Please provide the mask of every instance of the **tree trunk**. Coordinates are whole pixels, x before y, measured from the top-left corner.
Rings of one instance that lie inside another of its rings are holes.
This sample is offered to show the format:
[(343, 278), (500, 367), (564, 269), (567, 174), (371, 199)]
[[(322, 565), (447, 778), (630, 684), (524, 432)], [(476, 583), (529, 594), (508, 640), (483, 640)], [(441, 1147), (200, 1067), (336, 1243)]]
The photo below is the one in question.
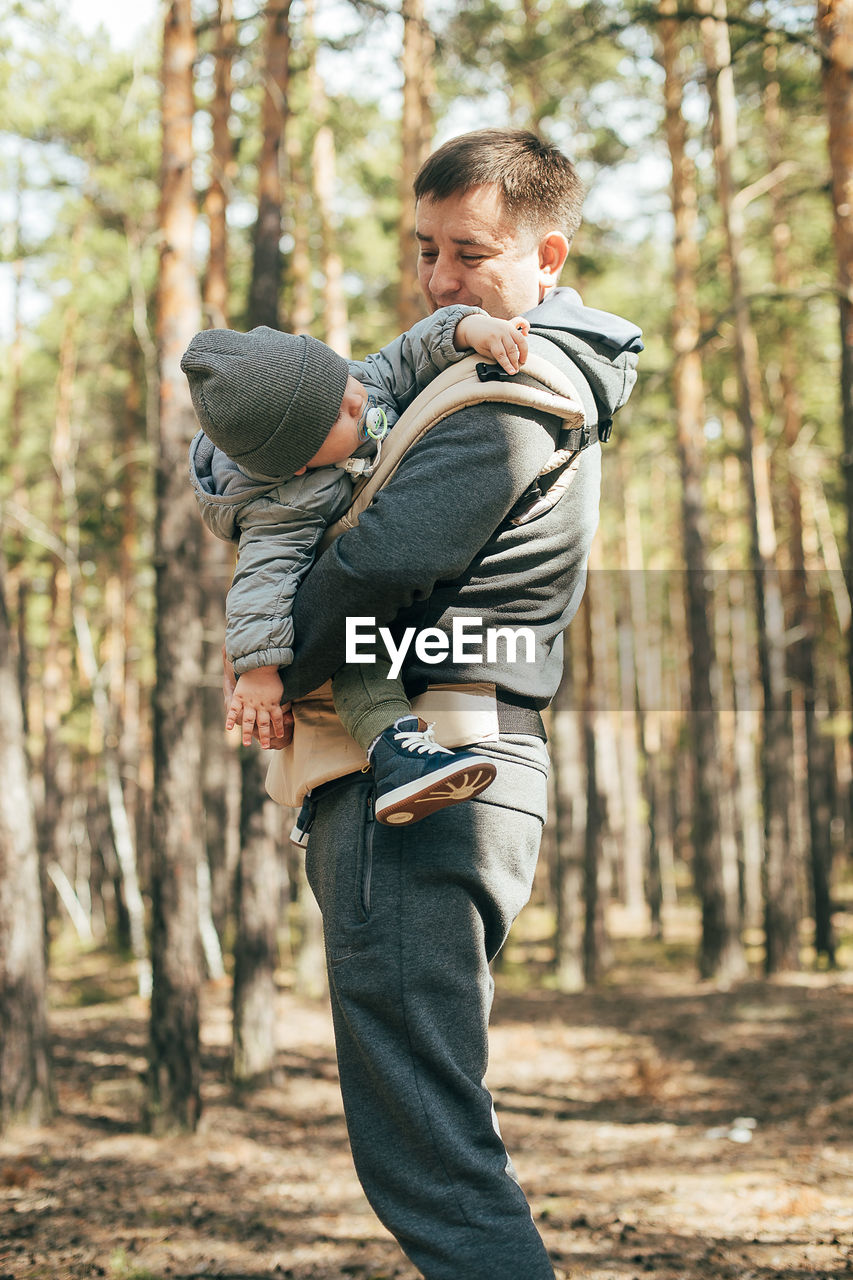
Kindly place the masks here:
[(286, 145), (288, 167), (289, 227), (293, 243), (287, 276), (289, 313), (286, 327), (290, 332), (300, 334), (309, 333), (314, 318), (309, 223), (312, 198), (307, 185), (298, 120), (291, 116), (287, 122)]
[[(267, 1074), (271, 1068), (275, 1055), (274, 976), (277, 954), (274, 931), (270, 940), (269, 901), (261, 918), (253, 916), (255, 906), (269, 890), (270, 830), (280, 828), (280, 810), (267, 795), (264, 782), (269, 757), (254, 750), (241, 758), (240, 880), (234, 960), (239, 957), (240, 975), (235, 974), (233, 1001), (234, 1022), (233, 1067), (237, 1080)], [(267, 7), (267, 87), (264, 110), (264, 164), (269, 173), (260, 177), (258, 229), (265, 225), (270, 237), (275, 228), (276, 267), (272, 273), (268, 265), (272, 251), (271, 239), (262, 253), (257, 238), (249, 294), (249, 324), (276, 326), (279, 307), (280, 274), (277, 248), (282, 222), (282, 189), (277, 177), (279, 149), (284, 139), (289, 49), (288, 3), (270, 0)], [(272, 177), (274, 151), (276, 182)]]
[[(204, 840), (210, 880), (210, 924), (202, 919), (202, 938), (225, 937), (238, 841), (232, 828), (232, 798), (239, 789), (237, 756), (224, 735), (221, 646), (225, 623), (224, 603), (233, 572), (234, 548), (215, 536), (202, 533), (201, 553), (202, 594), (204, 613), (202, 723), (204, 748), (202, 766)], [(212, 327), (229, 326), (227, 207), (236, 168), (230, 128), (233, 59), (237, 42), (232, 0), (218, 0), (218, 8), (213, 97), (210, 110), (212, 125), (211, 178), (205, 201), (209, 230), (209, 246), (203, 303), (205, 322)], [(215, 952), (207, 956), (208, 973), (217, 962)]]
[(269, 755), (253, 747), (241, 749), (243, 808), (241, 818), (241, 851), (236, 880), (236, 907), (237, 931), (234, 952), (232, 1076), (239, 1083), (261, 1083), (269, 1080), (274, 1070), (275, 1060), (276, 997), (275, 972), (278, 961), (277, 935), (281, 904), (281, 809), (270, 802), (263, 787)]
[(195, 42), (190, 0), (172, 0), (165, 18), (163, 52), (161, 252), (157, 318), (160, 382), (156, 538), (156, 686), (154, 700), (154, 800), (152, 870), (152, 946), (153, 990), (151, 1006), (148, 1120), (156, 1132), (173, 1127), (194, 1129), (200, 1112), (199, 996), (201, 980), (197, 870), (203, 852), (201, 838), (201, 730), (198, 689), (202, 667), (202, 603), (198, 583), (200, 524), (191, 490), (186, 481), (187, 449), (196, 427), (189, 391), (178, 362), (200, 324), (200, 300), (193, 262), (195, 203), (192, 180), (193, 69)]
[[(787, 499), (789, 522), (787, 544), (791, 565), (788, 630), (794, 638), (788, 648), (790, 678), (799, 696), (803, 724), (807, 826), (807, 846), (811, 873), (816, 952), (834, 965), (835, 947), (832, 924), (831, 889), (832, 859), (829, 738), (821, 733), (818, 717), (819, 675), (814, 643), (821, 630), (820, 601), (816, 581), (807, 573), (804, 543), (803, 486), (800, 477), (801, 468), (795, 456), (802, 426), (802, 414), (797, 388), (798, 358), (792, 325), (784, 325), (781, 333), (782, 357), (778, 368), (786, 462)], [(768, 77), (764, 92), (764, 115), (770, 173), (783, 172), (781, 89), (776, 73), (777, 47), (768, 45), (763, 58)], [(778, 181), (769, 191), (772, 227), (771, 238), (774, 284), (783, 295), (792, 283), (787, 250), (792, 237)]]
[(0, 697), (4, 710), (3, 731), (0, 735), (0, 929), (0, 1131), (12, 1122), (43, 1123), (53, 1109), (47, 1022), (45, 937), (37, 839), (29, 785), (20, 692), (15, 675), (13, 653), (5, 603), (5, 565), (0, 561)]
[[(675, 233), (674, 249), (673, 370), (677, 443), (682, 485), (682, 532), (686, 578), (688, 649), (690, 684), (690, 723), (695, 761), (695, 784), (693, 838), (696, 880), (702, 909), (702, 930), (699, 961), (701, 976), (727, 982), (744, 975), (747, 967), (741, 942), (737, 866), (733, 832), (726, 832), (721, 801), (722, 786), (718, 716), (714, 693), (719, 684), (713, 629), (713, 597), (706, 553), (706, 520), (702, 490), (702, 452), (704, 421), (704, 392), (699, 347), (699, 315), (696, 280), (699, 262), (696, 228), (697, 205), (693, 166), (686, 149), (687, 129), (682, 110), (683, 81), (680, 66), (680, 30), (678, 21), (664, 18), (659, 28), (665, 77), (666, 131), (672, 169), (672, 203)], [(673, 13), (673, 0), (661, 0), (661, 15)]]
[(343, 264), (338, 248), (338, 239), (333, 211), (336, 182), (336, 162), (334, 136), (328, 125), (322, 125), (315, 135), (312, 158), (315, 211), (320, 223), (323, 281), (323, 304), (324, 340), (337, 352), (347, 358), (351, 355), (346, 297), (343, 288)]
[(264, 88), (262, 115), (262, 144), (258, 164), (258, 211), (253, 243), (253, 263), (248, 306), (250, 327), (266, 325), (272, 328), (279, 328), (279, 299), (281, 275), (282, 198), (281, 155), (286, 120), (289, 73), (289, 20), (290, 0), (267, 0), (266, 13)]
[(561, 991), (580, 991), (585, 986), (583, 954), (584, 916), (583, 903), (584, 843), (586, 795), (582, 773), (583, 754), (573, 677), (572, 628), (564, 636), (566, 656), (562, 682), (552, 705), (549, 732), (553, 780), (553, 823), (555, 835), (554, 892), (556, 908), (555, 935), (555, 977)]
[(233, 882), (239, 854), (239, 818), (240, 772), (238, 752), (224, 732), (225, 711), (222, 692), (222, 640), (225, 628), (224, 601), (231, 579), (233, 560), (230, 547), (225, 543), (203, 534), (205, 549), (203, 560), (204, 582), (204, 618), (202, 716), (203, 749), (202, 764), (203, 836), (211, 882), (211, 906), (212, 920), (219, 938), (225, 938), (232, 906)]
[(236, 26), (233, 15), (233, 0), (218, 0), (218, 11), (214, 79), (214, 94), (210, 110), (212, 125), (211, 175), (204, 206), (209, 230), (209, 249), (203, 301), (205, 321), (211, 327), (228, 327), (228, 258), (227, 211), (230, 190), (236, 171), (230, 127), (232, 80), (232, 62), (236, 45)]
[(595, 575), (591, 574), (578, 617), (584, 636), (584, 658), (581, 677), (580, 719), (584, 762), (586, 770), (586, 817), (583, 852), (584, 921), (583, 954), (584, 979), (587, 984), (594, 984), (603, 974), (608, 962), (603, 883), (603, 843), (607, 822), (606, 802), (599, 788), (596, 742), (597, 704), (597, 646), (604, 640), (595, 595), (601, 589)]
[(432, 110), (434, 39), (425, 16), (423, 0), (402, 0), (403, 34), (403, 105), (401, 125), (401, 161), (399, 183), (400, 213), (398, 227), (398, 325), (401, 331), (409, 330), (424, 314), (424, 305), (417, 278), (415, 246), (415, 214), (412, 188), (417, 172), (429, 153), (432, 139)]
[[(819, 0), (817, 10), (817, 32), (822, 54), (822, 77), (828, 124), (836, 262), (841, 334), (841, 380), (842, 470), (847, 521), (847, 554), (845, 572), (848, 596), (853, 600), (853, 0)], [(849, 681), (853, 689), (853, 627), (849, 627), (847, 649)], [(853, 797), (851, 793), (848, 808), (853, 810)], [(853, 733), (851, 729), (850, 744), (853, 751)]]
[(718, 195), (725, 232), (728, 268), (734, 314), (735, 350), (739, 391), (739, 416), (744, 438), (744, 461), (750, 525), (752, 567), (756, 598), (759, 660), (764, 701), (763, 782), (764, 835), (765, 965), (767, 973), (799, 968), (800, 869), (791, 853), (790, 801), (792, 788), (790, 715), (786, 687), (785, 621), (776, 555), (776, 536), (771, 497), (768, 447), (759, 423), (760, 399), (757, 350), (741, 278), (743, 235), (741, 215), (733, 199), (732, 161), (737, 145), (737, 118), (725, 0), (711, 0), (711, 16), (701, 21), (708, 70)]
[(635, 639), (636, 701), (644, 760), (644, 791), (648, 817), (647, 860), (644, 890), (651, 920), (652, 936), (663, 937), (663, 908), (676, 902), (671, 795), (664, 737), (664, 702), (662, 672), (662, 599), (649, 598), (649, 582), (660, 581), (660, 575), (649, 575), (645, 565), (640, 516), (632, 484), (626, 476), (624, 505), (626, 532), (626, 562), (628, 570), (631, 626)]

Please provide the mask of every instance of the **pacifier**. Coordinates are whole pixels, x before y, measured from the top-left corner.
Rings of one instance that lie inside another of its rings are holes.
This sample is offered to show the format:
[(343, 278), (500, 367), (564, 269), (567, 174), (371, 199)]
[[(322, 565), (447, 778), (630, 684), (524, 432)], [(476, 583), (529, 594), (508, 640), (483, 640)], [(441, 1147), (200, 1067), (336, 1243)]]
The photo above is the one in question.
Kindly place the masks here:
[(378, 442), (384, 439), (389, 429), (386, 413), (375, 401), (373, 396), (369, 395), (358, 423), (358, 437), (364, 440), (370, 439)]

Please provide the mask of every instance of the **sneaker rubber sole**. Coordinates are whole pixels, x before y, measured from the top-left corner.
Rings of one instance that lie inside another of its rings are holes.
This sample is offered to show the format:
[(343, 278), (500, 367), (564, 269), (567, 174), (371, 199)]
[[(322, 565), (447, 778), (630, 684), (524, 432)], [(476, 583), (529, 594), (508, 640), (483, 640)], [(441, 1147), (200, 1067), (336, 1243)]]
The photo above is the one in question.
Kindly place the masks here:
[(487, 788), (496, 776), (496, 766), (486, 758), (470, 757), (464, 762), (456, 760), (430, 774), (427, 780), (421, 779), (395, 788), (376, 800), (375, 815), (379, 823), (398, 826), (413, 824), (439, 810), (472, 798)]

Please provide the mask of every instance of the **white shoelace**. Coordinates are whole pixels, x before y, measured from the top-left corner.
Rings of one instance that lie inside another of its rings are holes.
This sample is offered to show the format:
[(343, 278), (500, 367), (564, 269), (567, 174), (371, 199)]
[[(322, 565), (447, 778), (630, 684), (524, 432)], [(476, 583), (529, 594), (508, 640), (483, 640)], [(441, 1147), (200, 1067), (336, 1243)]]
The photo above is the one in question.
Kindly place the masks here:
[(425, 731), (398, 730), (394, 735), (395, 741), (398, 741), (403, 749), (417, 754), (444, 754), (453, 755), (451, 751), (436, 743), (432, 735), (433, 724), (430, 724)]

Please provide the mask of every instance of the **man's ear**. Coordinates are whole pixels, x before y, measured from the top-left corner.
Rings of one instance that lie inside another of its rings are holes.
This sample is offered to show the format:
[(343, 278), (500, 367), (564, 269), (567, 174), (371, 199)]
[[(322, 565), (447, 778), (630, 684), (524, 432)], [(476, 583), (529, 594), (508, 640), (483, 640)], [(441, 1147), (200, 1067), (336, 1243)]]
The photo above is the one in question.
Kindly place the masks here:
[(545, 288), (556, 285), (569, 252), (569, 242), (565, 235), (560, 232), (554, 231), (545, 236), (540, 242), (539, 251), (540, 282)]

